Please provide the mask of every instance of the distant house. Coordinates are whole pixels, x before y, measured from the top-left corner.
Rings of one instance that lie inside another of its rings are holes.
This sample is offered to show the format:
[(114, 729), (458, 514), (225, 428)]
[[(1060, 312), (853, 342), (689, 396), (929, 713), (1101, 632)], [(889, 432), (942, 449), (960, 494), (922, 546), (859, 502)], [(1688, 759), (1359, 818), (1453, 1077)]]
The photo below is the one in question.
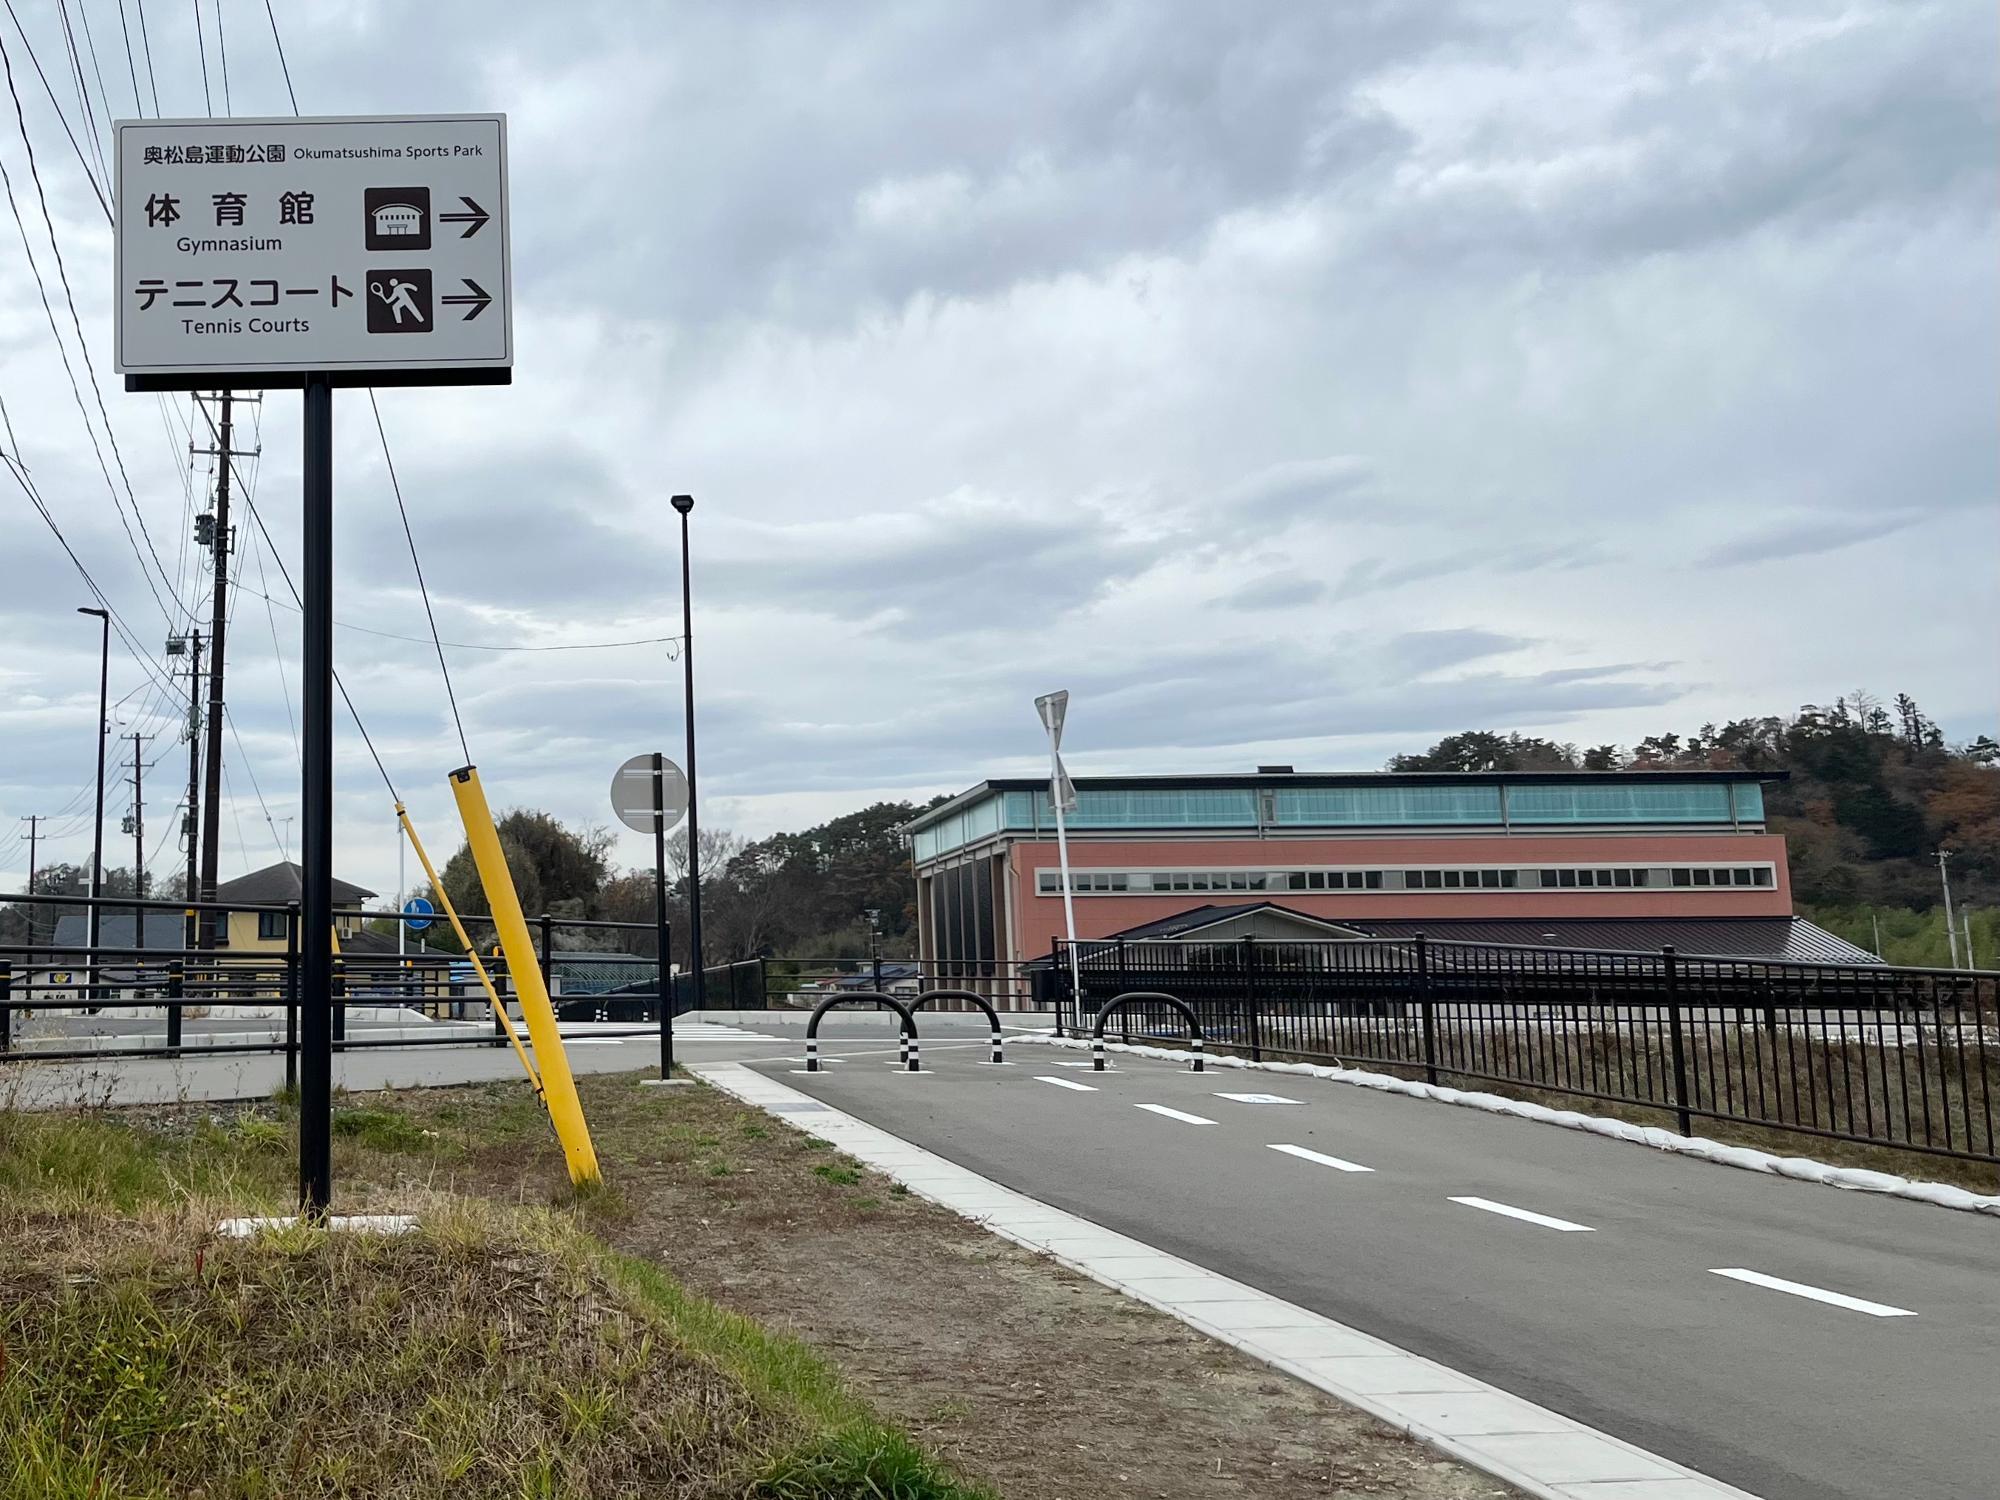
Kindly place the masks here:
[[(147, 911), (142, 934), (133, 912), (105, 912), (100, 916), (99, 948), (129, 951), (105, 961), (98, 970), (98, 986), (111, 998), (125, 998), (124, 992), (155, 986), (169, 961), (184, 954), (184, 924), (179, 913)], [(84, 996), (89, 976), (79, 954), (57, 953), (28, 972), (27, 989), (40, 1001), (57, 1002), (69, 995)], [(51, 949), (84, 949), (88, 942), (88, 915), (81, 912), (60, 915), (50, 938)]]
[[(296, 862), (280, 862), (218, 885), (216, 901), (259, 906), (278, 906), (302, 900), (301, 869)], [(217, 924), (216, 947), (238, 952), (284, 952), (287, 940), (287, 921), (284, 912), (233, 911)], [(377, 893), (337, 878), (331, 882), (336, 932), (343, 946), (361, 932), (364, 920), (363, 905)]]
[(386, 204), (374, 209), (371, 216), (375, 234), (384, 237), (421, 235), (423, 227), (423, 211), (416, 206), (405, 204)]

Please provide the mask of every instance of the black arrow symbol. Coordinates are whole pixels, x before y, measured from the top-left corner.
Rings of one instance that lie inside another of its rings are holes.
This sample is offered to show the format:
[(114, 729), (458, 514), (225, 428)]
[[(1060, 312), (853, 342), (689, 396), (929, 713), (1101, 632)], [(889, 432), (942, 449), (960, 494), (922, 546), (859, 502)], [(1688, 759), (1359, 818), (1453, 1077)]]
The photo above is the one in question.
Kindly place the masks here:
[(463, 222), (469, 226), (462, 232), (461, 238), (469, 238), (476, 234), (489, 220), (489, 215), (476, 201), (467, 196), (461, 195), (461, 200), (471, 212), (461, 213), (446, 213), (438, 216), (440, 222), (450, 223)]
[(461, 278), (464, 284), (470, 291), (472, 295), (447, 296), (440, 299), (444, 305), (470, 304), (470, 309), (464, 316), (463, 321), (471, 321), (481, 314), (493, 299), (471, 278)]

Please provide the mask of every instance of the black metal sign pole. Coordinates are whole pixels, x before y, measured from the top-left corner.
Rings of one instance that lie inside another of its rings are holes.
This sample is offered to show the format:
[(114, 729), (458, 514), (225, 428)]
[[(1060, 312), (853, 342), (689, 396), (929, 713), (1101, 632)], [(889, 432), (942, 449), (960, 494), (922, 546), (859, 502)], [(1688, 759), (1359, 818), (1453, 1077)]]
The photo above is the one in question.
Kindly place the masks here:
[(301, 1023), (299, 1161), (301, 1211), (315, 1217), (326, 1215), (331, 1199), (332, 983), (332, 710), (333, 688), (332, 583), (332, 387), (325, 373), (306, 377), (303, 408), (302, 747), (300, 997)]
[(660, 1078), (671, 1079), (673, 1063), (672, 1027), (673, 989), (670, 977), (670, 952), (667, 913), (666, 872), (665, 759), (657, 750), (652, 756), (652, 775), (656, 868), (656, 950), (658, 957), (658, 978), (661, 1063)]

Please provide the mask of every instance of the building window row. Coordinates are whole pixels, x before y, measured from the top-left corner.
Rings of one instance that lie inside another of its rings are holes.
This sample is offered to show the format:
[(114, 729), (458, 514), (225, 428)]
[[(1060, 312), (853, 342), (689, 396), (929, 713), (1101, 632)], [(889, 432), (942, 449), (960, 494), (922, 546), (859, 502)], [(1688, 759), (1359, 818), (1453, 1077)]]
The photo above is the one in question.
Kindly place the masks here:
[[(1776, 874), (1771, 864), (1723, 865), (1683, 865), (1634, 867), (1503, 867), (1392, 869), (1329, 868), (1285, 870), (1133, 871), (1089, 869), (1071, 870), (1071, 891), (1078, 895), (1237, 892), (1266, 893), (1355, 891), (1470, 890), (1774, 888)], [(1060, 870), (1038, 870), (1038, 894), (1059, 895), (1063, 891)]]

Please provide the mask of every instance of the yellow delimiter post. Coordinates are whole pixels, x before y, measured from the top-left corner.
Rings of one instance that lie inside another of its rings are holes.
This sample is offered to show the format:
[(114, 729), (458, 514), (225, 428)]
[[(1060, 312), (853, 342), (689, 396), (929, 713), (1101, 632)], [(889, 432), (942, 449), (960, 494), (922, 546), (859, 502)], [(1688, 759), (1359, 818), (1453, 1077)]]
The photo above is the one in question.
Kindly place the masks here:
[(506, 956), (538, 1063), (546, 1106), (563, 1147), (573, 1183), (599, 1182), (600, 1172), (552, 1008), (518, 898), (476, 769), (469, 765), (451, 773), (452, 788), (489, 907), (489, 915)]

